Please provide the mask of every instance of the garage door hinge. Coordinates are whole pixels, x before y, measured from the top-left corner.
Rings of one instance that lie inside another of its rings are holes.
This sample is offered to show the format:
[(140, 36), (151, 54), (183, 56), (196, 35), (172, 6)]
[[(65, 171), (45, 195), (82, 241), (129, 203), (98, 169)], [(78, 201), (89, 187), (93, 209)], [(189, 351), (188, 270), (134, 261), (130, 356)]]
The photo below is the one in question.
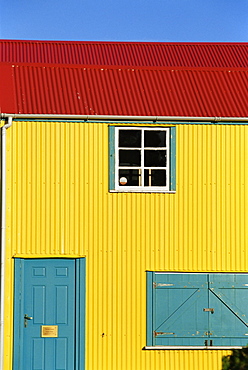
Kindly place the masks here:
[(175, 285), (171, 283), (157, 283), (153, 282), (153, 286), (154, 288), (159, 287), (170, 287)]
[(158, 332), (154, 331), (153, 334), (154, 332), (154, 337), (158, 336), (159, 335), (172, 335), (176, 334), (173, 332)]
[(206, 312), (211, 312), (213, 315), (214, 311), (214, 308), (203, 308), (203, 311)]

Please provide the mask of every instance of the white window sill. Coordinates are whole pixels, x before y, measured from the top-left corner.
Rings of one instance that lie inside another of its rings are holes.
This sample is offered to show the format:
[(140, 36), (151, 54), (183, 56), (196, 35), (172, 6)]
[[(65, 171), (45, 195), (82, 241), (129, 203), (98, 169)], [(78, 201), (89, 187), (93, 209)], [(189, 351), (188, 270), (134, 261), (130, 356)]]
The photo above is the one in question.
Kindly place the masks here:
[(182, 350), (180, 349), (187, 350), (226, 350), (237, 349), (241, 349), (244, 347), (240, 346), (146, 346), (142, 349), (147, 350)]
[(161, 190), (145, 190), (139, 189), (135, 190), (125, 189), (120, 189), (115, 190), (109, 190), (110, 193), (154, 193), (175, 194), (176, 192), (177, 191)]

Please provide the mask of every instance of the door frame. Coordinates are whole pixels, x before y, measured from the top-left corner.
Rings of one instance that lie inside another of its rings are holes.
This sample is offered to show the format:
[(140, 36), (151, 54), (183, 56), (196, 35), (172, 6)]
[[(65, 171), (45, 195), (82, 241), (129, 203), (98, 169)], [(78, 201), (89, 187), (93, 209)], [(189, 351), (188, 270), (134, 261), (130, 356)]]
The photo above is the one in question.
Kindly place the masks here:
[[(85, 258), (65, 258), (68, 259), (75, 260), (75, 271), (76, 269), (75, 280), (76, 299), (75, 306), (75, 341), (76, 345), (75, 352), (75, 370), (85, 370), (85, 306), (86, 296), (85, 292), (86, 283), (85, 279), (86, 275), (86, 263)], [(24, 290), (24, 279), (22, 278), (24, 269), (24, 261), (32, 259), (36, 260), (41, 259), (52, 260), (55, 258), (47, 257), (42, 257), (40, 258), (14, 258), (14, 326), (13, 333), (14, 337), (13, 344), (13, 370), (25, 370), (20, 367), (23, 363), (23, 327), (22, 325), (24, 312), (23, 311), (23, 305), (24, 301), (22, 298), (22, 293)], [(64, 259), (63, 257), (59, 258), (55, 259)]]

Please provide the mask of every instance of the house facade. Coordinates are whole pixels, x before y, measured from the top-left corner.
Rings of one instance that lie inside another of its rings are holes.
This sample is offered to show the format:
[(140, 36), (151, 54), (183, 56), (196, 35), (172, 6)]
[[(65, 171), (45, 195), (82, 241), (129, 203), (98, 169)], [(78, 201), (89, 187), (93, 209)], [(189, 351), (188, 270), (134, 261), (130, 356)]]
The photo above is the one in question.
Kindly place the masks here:
[(2, 192), (1, 241), (1, 301), (2, 369), (7, 370), (145, 370), (156, 369), (181, 370), (221, 370), (221, 358), (232, 349), (248, 345), (248, 276), (247, 272), (248, 188), (247, 164), (248, 154), (248, 91), (247, 44), (81, 43), (64, 42), (4, 41), (0, 41), (0, 67), (3, 85), (0, 91), (1, 123)]

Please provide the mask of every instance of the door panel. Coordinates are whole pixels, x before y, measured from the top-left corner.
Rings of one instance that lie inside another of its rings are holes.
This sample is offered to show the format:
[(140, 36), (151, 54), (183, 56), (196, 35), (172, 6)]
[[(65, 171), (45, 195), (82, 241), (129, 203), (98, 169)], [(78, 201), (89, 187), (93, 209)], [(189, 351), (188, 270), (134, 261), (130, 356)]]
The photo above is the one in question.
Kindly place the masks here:
[(214, 345), (232, 345), (237, 342), (240, 345), (247, 345), (248, 341), (248, 318), (247, 295), (248, 284), (247, 275), (243, 274), (210, 274), (209, 279), (209, 285), (210, 289), (209, 298), (210, 306), (214, 308), (214, 314), (210, 314), (210, 329), (211, 337)]
[(154, 331), (154, 345), (203, 345), (205, 339), (208, 339), (208, 316), (203, 310), (204, 307), (208, 307), (208, 288), (206, 275), (180, 274), (156, 274), (154, 288), (154, 307), (153, 305), (154, 319), (153, 325)]
[[(15, 329), (15, 334), (19, 333), (19, 338), (16, 338), (19, 348), (19, 352), (18, 361), (15, 357), (15, 369), (22, 370), (71, 370), (75, 369), (75, 335), (76, 289), (75, 279), (76, 275), (76, 264), (75, 260), (69, 259), (28, 259), (24, 260), (20, 260), (19, 273), (20, 282), (18, 284), (20, 288), (19, 303), (17, 305), (19, 312), (20, 327)], [(27, 320), (23, 319), (26, 314)]]

